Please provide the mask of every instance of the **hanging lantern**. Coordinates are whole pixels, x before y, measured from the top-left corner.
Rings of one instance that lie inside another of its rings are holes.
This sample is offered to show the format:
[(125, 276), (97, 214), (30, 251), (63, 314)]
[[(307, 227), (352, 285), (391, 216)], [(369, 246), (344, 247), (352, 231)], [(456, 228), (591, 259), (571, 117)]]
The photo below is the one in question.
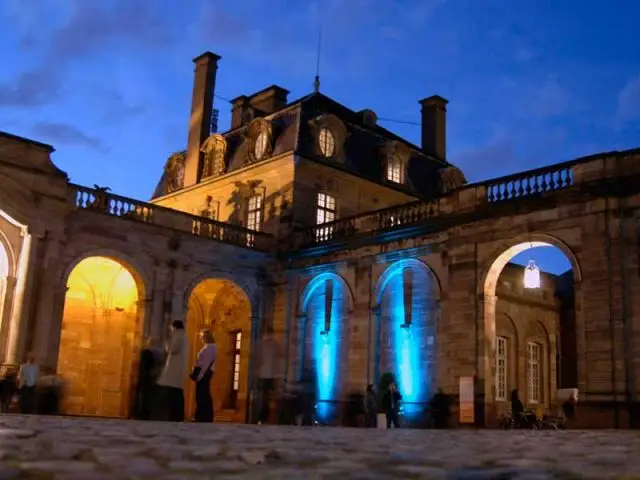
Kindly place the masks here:
[(524, 273), (523, 281), (525, 289), (535, 289), (540, 288), (540, 270), (532, 259), (525, 268)]

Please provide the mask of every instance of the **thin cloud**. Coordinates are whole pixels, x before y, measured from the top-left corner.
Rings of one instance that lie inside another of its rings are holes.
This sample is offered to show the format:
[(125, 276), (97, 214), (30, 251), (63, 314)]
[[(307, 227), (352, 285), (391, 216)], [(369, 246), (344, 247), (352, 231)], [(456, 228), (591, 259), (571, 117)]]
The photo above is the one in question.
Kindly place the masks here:
[(82, 146), (101, 151), (105, 151), (107, 147), (96, 137), (90, 136), (71, 124), (54, 122), (39, 122), (34, 125), (31, 130), (37, 138), (41, 138), (53, 144), (58, 144)]
[(617, 96), (617, 112), (616, 116), (619, 121), (624, 122), (640, 119), (640, 74), (629, 80), (619, 92)]
[(36, 107), (46, 105), (58, 99), (61, 91), (61, 84), (58, 72), (50, 70), (46, 68), (39, 68), (23, 73), (13, 80), (0, 85), (0, 107)]
[[(44, 60), (41, 64), (0, 85), (0, 107), (32, 107), (50, 104), (58, 100), (61, 95), (64, 77), (71, 64), (114, 42), (124, 43), (129, 50), (143, 47), (156, 48), (168, 44), (172, 39), (171, 28), (142, 0), (117, 0), (110, 8), (98, 7), (91, 2), (76, 0), (68, 0), (69, 13), (60, 26), (48, 35), (37, 29), (33, 29), (23, 35), (19, 43), (34, 48), (40, 45), (42, 52), (41, 56)], [(28, 15), (14, 7), (13, 16), (21, 14), (29, 20), (23, 20), (27, 26), (33, 23), (33, 12)], [(40, 15), (44, 15), (47, 10), (43, 10)]]

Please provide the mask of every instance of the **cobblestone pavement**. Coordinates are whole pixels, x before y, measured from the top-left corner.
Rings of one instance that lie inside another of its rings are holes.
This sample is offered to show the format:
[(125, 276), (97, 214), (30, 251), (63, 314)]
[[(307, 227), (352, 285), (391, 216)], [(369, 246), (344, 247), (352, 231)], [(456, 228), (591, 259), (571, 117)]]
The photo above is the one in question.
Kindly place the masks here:
[(515, 479), (640, 478), (640, 433), (631, 431), (596, 431), (382, 430), (234, 425), (226, 424), (176, 424), (152, 422), (7, 415), (0, 415), (0, 480), (19, 478), (50, 479), (217, 479), (367, 479), (400, 478), (405, 479)]

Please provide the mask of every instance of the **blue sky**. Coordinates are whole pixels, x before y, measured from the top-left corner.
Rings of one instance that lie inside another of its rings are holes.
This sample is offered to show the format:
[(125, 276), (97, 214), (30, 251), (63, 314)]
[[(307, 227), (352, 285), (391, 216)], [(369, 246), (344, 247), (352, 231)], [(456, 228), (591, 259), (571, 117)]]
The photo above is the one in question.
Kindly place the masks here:
[[(321, 68), (322, 92), (355, 109), (372, 108), (380, 117), (419, 123), (419, 99), (437, 93), (449, 99), (448, 126), (448, 159), (461, 167), (472, 182), (599, 152), (640, 146), (640, 28), (640, 1), (560, 0), (548, 3), (537, 0), (302, 0), (180, 1), (174, 0), (3, 0), (0, 4), (0, 58), (0, 129), (55, 145), (54, 161), (77, 183), (106, 185), (119, 194), (145, 199), (150, 196), (169, 154), (185, 147), (193, 71), (191, 59), (206, 49), (222, 55), (215, 93), (227, 99), (276, 83), (292, 91), (291, 99), (310, 93), (315, 72), (318, 26), (323, 22)], [(418, 144), (420, 133), (417, 125), (383, 122), (385, 126)], [(217, 99), (222, 130), (229, 125), (229, 104)]]

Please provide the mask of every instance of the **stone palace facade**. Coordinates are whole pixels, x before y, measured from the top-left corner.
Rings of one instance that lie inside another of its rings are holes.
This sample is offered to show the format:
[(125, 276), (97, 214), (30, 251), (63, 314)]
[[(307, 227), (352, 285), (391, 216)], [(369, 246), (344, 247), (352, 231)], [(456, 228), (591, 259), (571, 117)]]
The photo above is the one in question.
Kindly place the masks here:
[[(31, 351), (43, 367), (57, 374), (64, 383), (63, 411), (71, 414), (125, 417), (130, 413), (138, 354), (145, 336), (163, 337), (171, 319), (185, 319), (194, 357), (198, 329), (211, 328), (221, 351), (213, 386), (217, 419), (250, 422), (255, 346), (266, 329), (272, 329), (283, 348), (281, 376), (285, 384), (299, 380), (303, 369), (312, 369), (317, 382), (319, 419), (339, 424), (342, 403), (351, 392), (361, 392), (385, 372), (393, 372), (403, 393), (406, 422), (418, 422), (432, 394), (440, 387), (456, 399), (456, 419), (493, 426), (500, 412), (508, 408), (509, 391), (518, 388), (526, 407), (552, 412), (558, 407), (557, 389), (579, 389), (578, 424), (585, 426), (637, 426), (640, 362), (640, 268), (638, 247), (640, 218), (640, 151), (609, 152), (476, 184), (467, 184), (463, 173), (446, 160), (446, 100), (436, 95), (422, 100), (422, 144), (418, 147), (380, 126), (372, 110), (354, 111), (317, 92), (291, 102), (285, 89), (275, 86), (232, 100), (232, 127), (225, 134), (211, 133), (212, 108), (219, 57), (208, 52), (195, 59), (193, 99), (186, 150), (170, 154), (152, 200), (146, 202), (118, 196), (104, 188), (75, 185), (51, 161), (52, 146), (0, 132), (0, 360), (5, 371), (14, 369)], [(518, 253), (541, 244), (558, 247), (568, 257), (573, 269), (563, 276), (542, 275), (540, 288), (523, 289), (523, 268), (509, 262)]]

